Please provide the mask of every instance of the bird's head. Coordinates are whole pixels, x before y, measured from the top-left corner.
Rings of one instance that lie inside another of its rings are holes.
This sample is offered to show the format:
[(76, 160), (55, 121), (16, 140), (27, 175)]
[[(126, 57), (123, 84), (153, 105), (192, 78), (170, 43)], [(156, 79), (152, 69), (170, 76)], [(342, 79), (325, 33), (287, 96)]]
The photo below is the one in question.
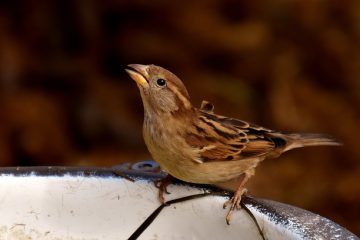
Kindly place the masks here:
[(131, 69), (126, 69), (126, 71), (137, 84), (140, 91), (145, 110), (145, 112), (152, 114), (172, 113), (180, 111), (187, 110), (192, 108), (187, 90), (181, 80), (175, 75), (169, 71), (159, 66), (150, 65), (131, 64), (127, 66)]

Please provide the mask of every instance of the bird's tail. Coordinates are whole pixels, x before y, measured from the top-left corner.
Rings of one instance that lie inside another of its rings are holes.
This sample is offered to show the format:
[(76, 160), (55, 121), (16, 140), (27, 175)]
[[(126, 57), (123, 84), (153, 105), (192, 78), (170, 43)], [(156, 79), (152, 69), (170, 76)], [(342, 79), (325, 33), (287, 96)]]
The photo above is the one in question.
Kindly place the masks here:
[(292, 133), (290, 134), (284, 134), (287, 141), (287, 144), (284, 150), (284, 152), (295, 148), (298, 148), (310, 146), (321, 146), (325, 145), (332, 146), (337, 146), (342, 145), (342, 143), (336, 139), (332, 137), (325, 134), (302, 133)]

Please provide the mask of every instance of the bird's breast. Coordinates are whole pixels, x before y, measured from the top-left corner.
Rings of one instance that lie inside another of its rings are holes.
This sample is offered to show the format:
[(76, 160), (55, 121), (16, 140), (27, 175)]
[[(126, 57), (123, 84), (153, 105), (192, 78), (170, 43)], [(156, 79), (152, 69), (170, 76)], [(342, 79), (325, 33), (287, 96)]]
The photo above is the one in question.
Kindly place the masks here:
[(158, 162), (163, 169), (167, 172), (176, 177), (182, 179), (179, 175), (185, 175), (180, 173), (181, 172), (185, 171), (185, 169), (190, 167), (195, 163), (191, 160), (194, 154), (190, 146), (187, 145), (184, 139), (181, 135), (181, 131), (175, 122), (167, 121), (159, 122), (158, 120), (145, 117), (144, 121), (143, 130), (143, 135), (145, 143), (148, 149), (154, 160)]

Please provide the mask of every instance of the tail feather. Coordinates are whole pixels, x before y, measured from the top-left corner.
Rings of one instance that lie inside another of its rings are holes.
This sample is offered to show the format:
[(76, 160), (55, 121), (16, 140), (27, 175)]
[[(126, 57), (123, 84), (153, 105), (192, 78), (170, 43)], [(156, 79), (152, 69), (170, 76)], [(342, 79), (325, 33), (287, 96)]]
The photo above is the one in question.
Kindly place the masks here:
[(336, 139), (332, 137), (325, 134), (302, 133), (295, 133), (293, 134), (285, 134), (286, 137), (285, 137), (288, 143), (284, 150), (285, 151), (291, 150), (291, 149), (304, 147), (311, 146), (327, 146), (325, 145), (332, 146), (339, 146), (343, 144)]

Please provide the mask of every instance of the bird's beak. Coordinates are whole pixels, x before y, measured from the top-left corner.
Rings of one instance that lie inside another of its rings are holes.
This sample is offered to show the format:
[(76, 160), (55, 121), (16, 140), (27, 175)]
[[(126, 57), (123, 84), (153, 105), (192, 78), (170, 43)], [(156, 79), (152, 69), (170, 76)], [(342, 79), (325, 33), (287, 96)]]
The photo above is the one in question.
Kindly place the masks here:
[(139, 86), (144, 87), (148, 87), (149, 84), (147, 79), (149, 78), (149, 75), (147, 71), (148, 67), (147, 65), (135, 64), (130, 64), (127, 66), (133, 69), (125, 69), (125, 70), (129, 75)]

